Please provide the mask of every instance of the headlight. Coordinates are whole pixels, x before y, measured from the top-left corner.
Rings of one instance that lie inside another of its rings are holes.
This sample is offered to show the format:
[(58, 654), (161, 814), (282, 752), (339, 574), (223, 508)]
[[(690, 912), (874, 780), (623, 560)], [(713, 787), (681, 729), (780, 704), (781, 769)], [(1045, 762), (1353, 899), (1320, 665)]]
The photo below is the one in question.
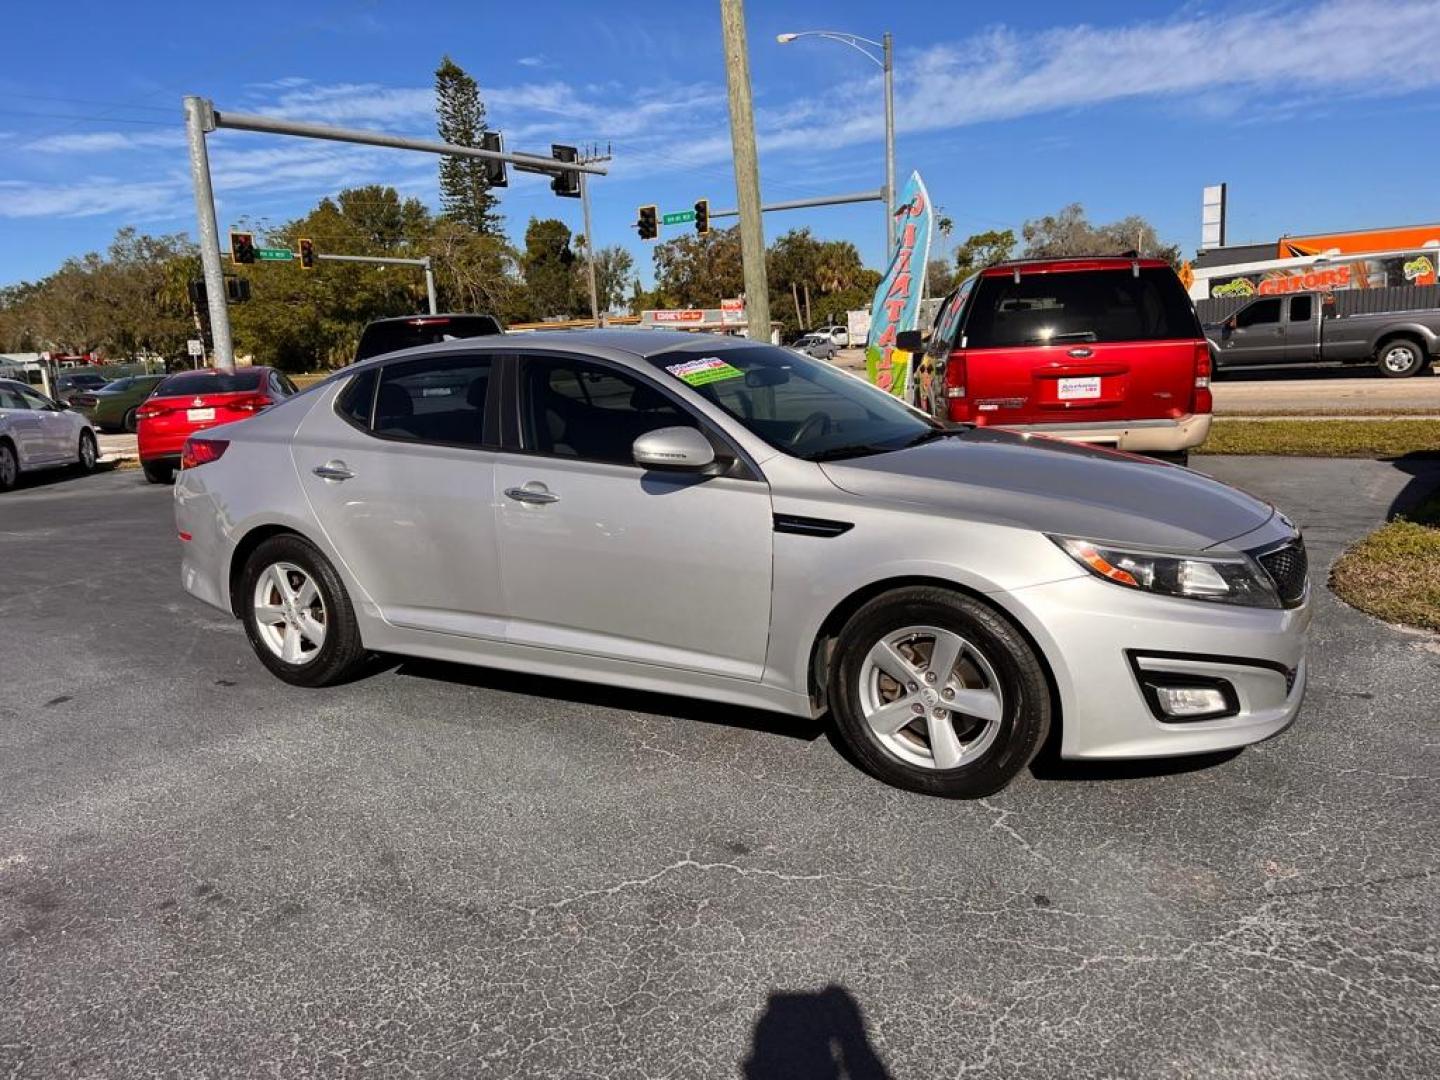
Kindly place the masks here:
[(1255, 607), (1278, 608), (1283, 605), (1267, 575), (1247, 556), (1240, 554), (1221, 556), (1153, 552), (1124, 548), (1101, 542), (1067, 537), (1051, 536), (1052, 541), (1093, 574), (1121, 586), (1176, 597)]

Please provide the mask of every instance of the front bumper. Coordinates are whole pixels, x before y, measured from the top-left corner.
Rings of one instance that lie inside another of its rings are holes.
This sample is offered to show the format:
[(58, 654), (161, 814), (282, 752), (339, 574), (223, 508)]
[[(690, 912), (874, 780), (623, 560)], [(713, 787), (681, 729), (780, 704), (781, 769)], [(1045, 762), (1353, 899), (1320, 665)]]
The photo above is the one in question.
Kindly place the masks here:
[(1079, 422), (1049, 423), (1015, 425), (995, 424), (1009, 430), (1042, 434), (1071, 441), (1115, 446), (1119, 450), (1139, 453), (1176, 452), (1191, 449), (1204, 443), (1211, 428), (1212, 414), (1191, 414), (1174, 419), (1160, 419), (1097, 423)]
[[(1295, 721), (1307, 685), (1306, 646), (1311, 610), (1309, 601), (1291, 610), (1259, 609), (1154, 596), (1085, 576), (1019, 590), (1013, 595), (1025, 604), (1032, 633), (1045, 645), (1061, 700), (1062, 724), (1061, 757), (1087, 759), (1143, 758), (1208, 753), (1242, 747), (1276, 735)], [(1143, 685), (1147, 674), (1227, 686), (1234, 700), (1233, 714), (1209, 719), (1186, 720), (1158, 718)]]

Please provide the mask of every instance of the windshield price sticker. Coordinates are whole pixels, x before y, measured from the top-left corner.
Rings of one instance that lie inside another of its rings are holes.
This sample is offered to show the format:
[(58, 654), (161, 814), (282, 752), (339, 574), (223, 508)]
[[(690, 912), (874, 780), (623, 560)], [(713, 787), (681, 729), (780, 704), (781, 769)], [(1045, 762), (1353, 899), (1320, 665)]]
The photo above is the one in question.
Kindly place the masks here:
[(666, 370), (689, 385), (696, 387), (719, 381), (742, 377), (744, 373), (717, 357), (707, 357), (675, 365), (667, 366)]

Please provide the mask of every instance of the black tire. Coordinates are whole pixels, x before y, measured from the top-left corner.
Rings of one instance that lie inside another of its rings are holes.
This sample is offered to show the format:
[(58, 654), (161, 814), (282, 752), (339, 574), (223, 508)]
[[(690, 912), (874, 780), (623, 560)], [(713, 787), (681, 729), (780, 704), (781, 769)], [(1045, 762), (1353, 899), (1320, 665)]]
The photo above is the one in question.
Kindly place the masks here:
[[(938, 587), (908, 587), (883, 594), (860, 607), (841, 631), (830, 672), (828, 695), (837, 730), (860, 764), (871, 774), (899, 788), (947, 798), (982, 798), (1003, 788), (1032, 761), (1047, 739), (1051, 722), (1051, 691), (1046, 671), (1025, 637), (1002, 615), (982, 601)], [(998, 734), (980, 757), (952, 769), (926, 768), (906, 762), (883, 745), (864, 719), (860, 696), (861, 669), (868, 653), (884, 636), (916, 624), (956, 632), (984, 654), (997, 678), (1003, 705)]]
[(1423, 371), (1429, 360), (1424, 348), (1419, 342), (1409, 338), (1394, 338), (1385, 342), (1377, 349), (1375, 359), (1379, 371), (1386, 377), (1397, 378), (1411, 377)]
[(133, 434), (138, 431), (138, 417), (137, 415), (138, 407), (131, 407), (125, 414), (122, 424), (123, 431), (127, 433)]
[(0, 492), (9, 491), (18, 485), (20, 475), (17, 455), (14, 447), (8, 440), (0, 439)]
[(168, 484), (173, 483), (175, 471), (174, 465), (156, 463), (142, 463), (142, 469), (147, 481), (153, 484)]
[[(240, 579), (239, 605), (248, 638), (258, 658), (276, 677), (292, 685), (307, 687), (323, 687), (347, 681), (362, 668), (367, 657), (349, 597), (332, 565), (309, 541), (292, 534), (271, 537), (259, 545), (247, 560)], [(262, 574), (279, 562), (301, 568), (316, 584), (323, 607), (325, 632), (324, 641), (314, 655), (300, 663), (290, 663), (275, 654), (261, 635), (255, 612), (255, 593)]]
[(86, 474), (93, 472), (98, 461), (98, 447), (95, 436), (90, 430), (83, 430), (80, 435), (77, 450), (77, 467), (80, 472)]

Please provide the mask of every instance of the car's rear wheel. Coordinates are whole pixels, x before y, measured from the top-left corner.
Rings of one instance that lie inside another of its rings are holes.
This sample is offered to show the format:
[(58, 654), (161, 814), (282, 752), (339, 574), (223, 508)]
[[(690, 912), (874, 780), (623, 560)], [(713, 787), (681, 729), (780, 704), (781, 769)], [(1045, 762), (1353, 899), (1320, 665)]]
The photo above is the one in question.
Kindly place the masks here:
[(830, 674), (829, 697), (839, 732), (862, 765), (884, 781), (909, 790), (952, 798), (980, 798), (998, 791), (1030, 762), (1046, 740), (1051, 720), (1050, 690), (1046, 672), (1028, 641), (1004, 616), (978, 600), (938, 587), (912, 587), (883, 594), (861, 607), (843, 628)]
[(142, 463), (142, 469), (147, 481), (154, 484), (168, 484), (173, 482), (175, 471), (174, 466), (161, 463)]
[(1419, 373), (1425, 367), (1428, 358), (1422, 346), (1416, 341), (1406, 338), (1387, 341), (1377, 350), (1376, 357), (1377, 364), (1382, 374), (1388, 377), (1397, 378), (1409, 377)]
[(122, 425), (125, 432), (133, 434), (138, 431), (138, 407), (131, 407), (125, 414)]
[(91, 472), (95, 469), (98, 459), (98, 449), (95, 435), (90, 430), (83, 430), (80, 435), (77, 450), (77, 463), (80, 470), (85, 473)]
[(18, 482), (19, 476), (18, 458), (12, 444), (5, 440), (0, 440), (0, 492), (8, 491), (14, 488)]
[(240, 584), (242, 613), (247, 635), (259, 659), (273, 674), (294, 686), (317, 687), (343, 682), (359, 669), (366, 655), (349, 597), (332, 565), (312, 544), (296, 535), (282, 535), (262, 542), (247, 560)]

